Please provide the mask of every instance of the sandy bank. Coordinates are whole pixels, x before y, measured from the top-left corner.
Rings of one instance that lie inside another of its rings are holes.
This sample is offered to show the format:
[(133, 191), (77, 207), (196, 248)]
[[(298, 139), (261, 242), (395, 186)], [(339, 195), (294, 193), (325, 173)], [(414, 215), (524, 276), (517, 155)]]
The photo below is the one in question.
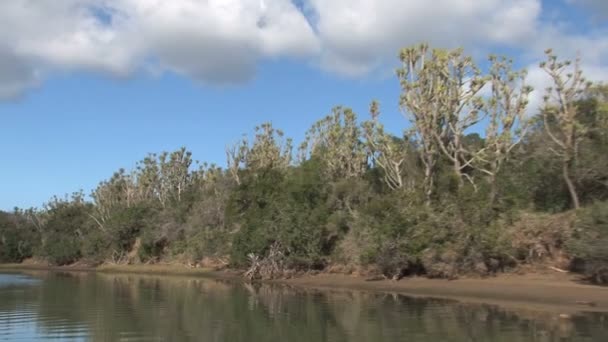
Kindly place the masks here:
[(525, 275), (505, 274), (496, 277), (486, 278), (447, 280), (420, 278), (406, 278), (399, 281), (384, 280), (376, 281), (367, 281), (361, 278), (334, 274), (319, 274), (321, 275), (277, 281), (294, 286), (314, 287), (320, 289), (344, 289), (378, 291), (397, 293), (420, 297), (426, 297), (449, 298), (469, 302), (495, 304), (517, 308), (536, 309), (564, 312), (593, 311), (608, 312), (608, 287), (590, 285), (580, 282), (577, 276), (566, 274), (529, 274)]
[[(467, 302), (495, 304), (514, 308), (548, 310), (568, 313), (582, 311), (593, 311), (608, 312), (608, 287), (597, 286), (581, 283), (576, 275), (555, 273), (521, 275), (503, 274), (496, 277), (467, 279), (447, 280), (420, 278), (406, 278), (399, 281), (384, 280), (370, 281), (363, 278), (336, 274), (328, 274), (310, 275), (292, 279), (269, 281), (269, 283), (300, 287), (330, 290), (352, 290), (388, 292), (420, 297), (449, 298)], [(240, 279), (240, 273), (235, 271), (216, 271), (204, 268), (191, 268), (181, 265), (170, 264), (156, 265), (104, 265), (96, 268), (83, 266), (53, 267), (31, 264), (0, 265), (0, 271), (39, 270), (144, 274), (173, 275), (233, 279)]]

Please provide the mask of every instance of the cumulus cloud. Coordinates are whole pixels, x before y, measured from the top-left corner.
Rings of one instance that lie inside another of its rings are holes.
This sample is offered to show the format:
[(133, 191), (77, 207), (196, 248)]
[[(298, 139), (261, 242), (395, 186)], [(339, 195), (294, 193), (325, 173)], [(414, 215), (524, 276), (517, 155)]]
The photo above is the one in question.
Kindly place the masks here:
[(292, 56), (296, 57), (309, 56), (315, 53), (318, 47), (316, 38), (304, 15), (288, 0), (210, 0), (206, 1), (194, 0), (106, 0), (107, 6), (120, 14), (122, 35), (129, 36), (142, 41), (147, 54), (157, 59), (161, 67), (189, 76), (204, 82), (221, 83), (239, 82), (252, 77), (257, 60), (265, 57)]
[(0, 98), (15, 97), (41, 80), (47, 73), (66, 70), (87, 70), (123, 76), (151, 64), (155, 69), (168, 70), (208, 83), (225, 83), (240, 82), (252, 77), (257, 62), (262, 58), (285, 57), (308, 57), (318, 52), (318, 41), (310, 25), (300, 10), (289, 0), (75, 0), (49, 1), (12, 0), (0, 2), (0, 22), (4, 23), (0, 35)]
[(436, 0), (430, 6), (428, 1), (420, 0), (405, 1), (401, 0), (309, 0), (315, 14), (318, 33), (322, 46), (321, 65), (327, 69), (340, 72), (347, 75), (357, 75), (364, 74), (385, 62), (388, 57), (394, 60), (398, 48), (423, 41), (444, 46), (458, 46), (475, 47), (493, 45), (515, 45), (534, 33), (541, 8), (540, 0), (516, 0), (508, 1), (486, 0)]
[(26, 90), (39, 84), (40, 78), (36, 70), (16, 56), (8, 49), (0, 47), (0, 100), (15, 98), (21, 95)]
[[(427, 0), (128, 0), (68, 0), (54, 1), (13, 0), (0, 2), (0, 22), (4, 23), (0, 35), (0, 99), (12, 98), (41, 83), (51, 73), (66, 71), (90, 71), (124, 77), (140, 70), (156, 70), (173, 72), (204, 83), (219, 84), (245, 82), (254, 76), (257, 63), (262, 59), (296, 58), (317, 64), (329, 72), (358, 77), (395, 63), (397, 48), (423, 41), (447, 47), (461, 46), (483, 55), (495, 48), (513, 48), (524, 53), (527, 63), (542, 57), (542, 48), (553, 46), (567, 52), (582, 50), (589, 67), (604, 71), (608, 40), (600, 30), (577, 35), (565, 29), (563, 25), (548, 23), (543, 17), (544, 10), (541, 0), (436, 0), (430, 6)], [(598, 8), (605, 7), (606, 2), (598, 0), (573, 0)]]
[(3, 24), (3, 28), (0, 32), (0, 98), (9, 98), (17, 96), (27, 89), (38, 84), (51, 65), (54, 69), (97, 69), (109, 72), (124, 72), (128, 67), (124, 62), (132, 59), (128, 56), (123, 56), (131, 50), (118, 43), (114, 32), (100, 24), (89, 12), (87, 8), (89, 1), (65, 0), (60, 2), (16, 0), (0, 2), (0, 20)]

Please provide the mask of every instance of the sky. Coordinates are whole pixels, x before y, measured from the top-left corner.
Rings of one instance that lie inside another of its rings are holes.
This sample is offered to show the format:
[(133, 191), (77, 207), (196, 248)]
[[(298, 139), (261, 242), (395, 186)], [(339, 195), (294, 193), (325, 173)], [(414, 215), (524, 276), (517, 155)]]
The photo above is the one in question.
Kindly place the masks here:
[(546, 48), (552, 47), (560, 57), (573, 58), (580, 51), (584, 73), (594, 81), (608, 80), (608, 0), (316, 0), (0, 0), (0, 150), (3, 162), (0, 168), (0, 209), (39, 207), (53, 196), (83, 190), (87, 193), (119, 168), (130, 169), (149, 152), (171, 151), (185, 145), (196, 160), (225, 164), (225, 146), (252, 132), (255, 125), (269, 121), (299, 142), (308, 128), (338, 105), (352, 107), (362, 120), (366, 119), (369, 102), (375, 98), (382, 104), (382, 120), (390, 131), (398, 133), (409, 125), (398, 107), (399, 84), (393, 71), (399, 66), (397, 55), (400, 48), (425, 41), (436, 47), (462, 47), (483, 67), (489, 53), (507, 54), (515, 59), (517, 67), (528, 69), (528, 83), (535, 87), (529, 108), (538, 109), (547, 80), (537, 66)]

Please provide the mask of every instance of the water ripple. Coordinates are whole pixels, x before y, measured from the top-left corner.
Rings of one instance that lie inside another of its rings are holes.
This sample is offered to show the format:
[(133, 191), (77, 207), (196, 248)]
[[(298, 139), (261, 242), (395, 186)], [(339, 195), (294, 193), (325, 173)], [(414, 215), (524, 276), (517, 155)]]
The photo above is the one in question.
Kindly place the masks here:
[(316, 341), (339, 342), (392, 341), (412, 340), (419, 341), (555, 341), (559, 340), (581, 342), (608, 341), (608, 315), (592, 313), (577, 315), (566, 321), (548, 313), (515, 312), (493, 306), (467, 304), (444, 300), (411, 298), (405, 296), (342, 291), (326, 292), (288, 289), (283, 287), (240, 285), (199, 279), (119, 275), (71, 274), (58, 274), (48, 273), (38, 279), (20, 275), (0, 275), (0, 341), (170, 341), (301, 342)]

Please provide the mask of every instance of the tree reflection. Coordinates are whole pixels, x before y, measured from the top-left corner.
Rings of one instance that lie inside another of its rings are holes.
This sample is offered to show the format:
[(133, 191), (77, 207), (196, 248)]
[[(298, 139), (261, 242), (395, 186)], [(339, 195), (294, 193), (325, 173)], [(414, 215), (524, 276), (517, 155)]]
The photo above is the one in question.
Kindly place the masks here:
[(0, 289), (0, 326), (9, 323), (8, 317), (29, 308), (35, 311), (35, 320), (41, 334), (51, 336), (58, 334), (84, 334), (92, 341), (118, 341), (138, 338), (168, 341), (354, 341), (396, 341), (405, 340), (428, 341), (589, 341), (608, 340), (608, 314), (583, 313), (564, 320), (554, 313), (509, 310), (491, 305), (468, 304), (446, 300), (414, 298), (400, 295), (350, 291), (317, 291), (259, 284), (247, 284), (198, 278), (95, 274), (91, 273), (35, 273), (42, 281), (33, 285)]

